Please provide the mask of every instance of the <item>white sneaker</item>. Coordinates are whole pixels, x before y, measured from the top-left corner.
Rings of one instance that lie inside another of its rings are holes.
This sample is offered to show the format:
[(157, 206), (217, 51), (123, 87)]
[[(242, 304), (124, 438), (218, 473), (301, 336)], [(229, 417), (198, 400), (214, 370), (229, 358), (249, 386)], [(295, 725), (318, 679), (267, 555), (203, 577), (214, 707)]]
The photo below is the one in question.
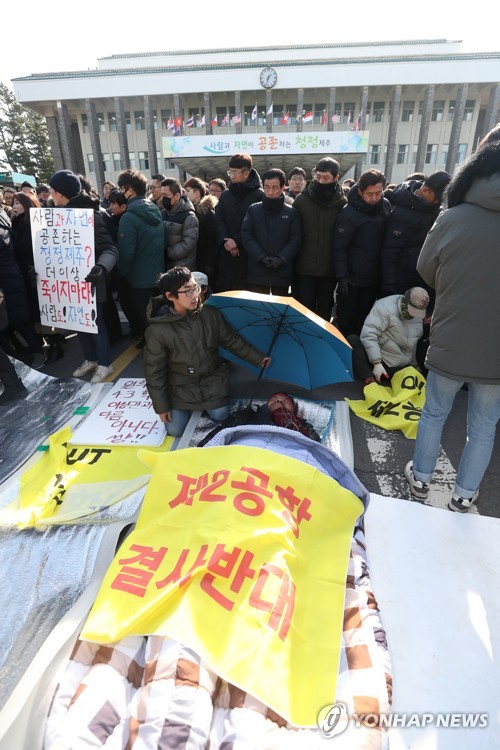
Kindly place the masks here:
[(94, 362), (86, 360), (73, 372), (73, 377), (81, 377), (89, 373), (94, 371), (97, 367), (97, 362)]
[(114, 372), (112, 365), (108, 366), (99, 365), (95, 368), (95, 372), (90, 382), (93, 384), (102, 382), (109, 376)]

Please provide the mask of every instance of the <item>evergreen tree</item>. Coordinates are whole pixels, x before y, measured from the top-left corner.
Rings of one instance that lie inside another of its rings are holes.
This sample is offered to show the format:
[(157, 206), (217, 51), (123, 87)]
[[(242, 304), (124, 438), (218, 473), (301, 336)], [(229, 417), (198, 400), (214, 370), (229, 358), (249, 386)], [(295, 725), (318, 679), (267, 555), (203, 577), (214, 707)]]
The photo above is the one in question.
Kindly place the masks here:
[(3, 153), (4, 159), (0, 161), (0, 165), (4, 168), (9, 168), (16, 172), (33, 175), (38, 183), (47, 182), (54, 170), (54, 166), (49, 143), (47, 127), (44, 118), (39, 114), (30, 109), (23, 107), (16, 99), (12, 91), (4, 84), (0, 83), (0, 153)]

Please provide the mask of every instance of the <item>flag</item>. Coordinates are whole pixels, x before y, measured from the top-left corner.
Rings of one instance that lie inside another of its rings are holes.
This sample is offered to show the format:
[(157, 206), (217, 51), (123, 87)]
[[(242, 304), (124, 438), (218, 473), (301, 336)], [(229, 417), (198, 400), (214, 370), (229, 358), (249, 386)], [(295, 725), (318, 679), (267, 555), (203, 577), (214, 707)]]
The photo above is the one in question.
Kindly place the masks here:
[(222, 120), (221, 125), (221, 126), (228, 125), (229, 123), (229, 118), (228, 114), (225, 114)]
[(218, 126), (218, 116), (216, 115), (212, 117), (211, 122), (211, 126)]
[(322, 117), (321, 120), (321, 124), (323, 127), (326, 123), (327, 118), (326, 113), (326, 111), (323, 111)]
[(350, 123), (352, 119), (352, 114), (351, 110), (349, 110), (347, 119), (347, 123)]
[(257, 116), (257, 104), (256, 104), (253, 109), (251, 114), (251, 118), (252, 120), (256, 120)]
[(340, 117), (338, 113), (334, 113), (332, 116), (332, 123), (337, 123), (340, 121)]
[(302, 116), (300, 113), (296, 115), (295, 121), (298, 122), (299, 122)]
[(241, 114), (235, 114), (232, 118), (232, 125), (237, 125), (235, 124), (241, 123)]
[(358, 131), (361, 130), (362, 124), (362, 110), (360, 110), (357, 120), (356, 128)]
[(175, 126), (174, 121), (170, 118), (168, 118), (167, 123), (167, 130), (175, 130)]
[(290, 113), (288, 112), (282, 117), (281, 121), (283, 125), (288, 125), (288, 124), (290, 117)]
[(198, 126), (201, 127), (205, 126), (205, 114), (203, 114), (200, 119), (199, 122)]
[(267, 111), (267, 116), (272, 116), (273, 112), (273, 103), (272, 101)]
[(194, 117), (192, 114), (188, 119), (185, 126), (189, 128), (194, 126)]
[(308, 123), (313, 122), (313, 112), (311, 111), (307, 112), (306, 112), (303, 117), (303, 121), (304, 123)]
[(174, 122), (175, 126), (176, 129), (180, 129), (182, 126), (183, 122), (183, 118), (184, 117), (180, 116), (176, 118), (175, 118)]

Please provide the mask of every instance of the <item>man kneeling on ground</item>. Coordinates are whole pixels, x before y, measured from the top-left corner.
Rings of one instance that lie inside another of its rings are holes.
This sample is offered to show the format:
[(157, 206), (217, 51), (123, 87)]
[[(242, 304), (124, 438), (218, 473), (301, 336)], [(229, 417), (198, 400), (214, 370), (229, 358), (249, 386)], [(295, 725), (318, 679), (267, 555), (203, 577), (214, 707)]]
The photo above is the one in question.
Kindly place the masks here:
[(367, 385), (375, 380), (380, 383), (387, 382), (395, 372), (410, 365), (418, 367), (416, 354), (417, 344), (423, 333), (423, 322), (429, 302), (429, 295), (423, 288), (414, 287), (407, 290), (404, 295), (392, 295), (376, 301), (365, 320), (360, 337), (353, 334), (347, 338), (353, 349), (353, 366), (355, 375)]
[(210, 418), (217, 422), (223, 422), (229, 415), (229, 369), (218, 353), (220, 345), (256, 367), (267, 367), (271, 360), (247, 342), (231, 328), (222, 315), (215, 307), (203, 306), (200, 300), (200, 289), (189, 268), (177, 266), (160, 275), (157, 282), (160, 295), (151, 299), (147, 312), (149, 324), (145, 336), (144, 363), (147, 388), (155, 411), (164, 423), (168, 434), (172, 436), (181, 436), (194, 410), (206, 410)]

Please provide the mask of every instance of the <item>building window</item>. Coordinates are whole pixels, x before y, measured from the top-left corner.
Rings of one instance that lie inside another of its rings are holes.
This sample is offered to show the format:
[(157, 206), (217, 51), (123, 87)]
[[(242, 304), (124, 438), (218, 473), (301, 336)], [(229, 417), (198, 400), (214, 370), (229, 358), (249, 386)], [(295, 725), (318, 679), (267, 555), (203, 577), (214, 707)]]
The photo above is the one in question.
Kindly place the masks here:
[(465, 160), (467, 153), (467, 143), (461, 143), (463, 144), (459, 144), (457, 154), (456, 160), (456, 164), (460, 164)]
[(103, 168), (104, 172), (109, 172), (110, 170), (110, 163), (109, 154), (103, 152), (102, 156), (102, 160)]
[(398, 147), (397, 160), (397, 164), (406, 164), (408, 156), (409, 150), (409, 145), (407, 144), (399, 144)]
[(431, 119), (436, 122), (440, 122), (443, 120), (443, 116), (445, 104), (445, 100), (435, 100), (433, 103), (433, 107)]
[(373, 107), (372, 122), (383, 122), (384, 118), (384, 102), (377, 101), (373, 103)]
[(156, 110), (153, 110), (152, 117), (153, 115), (153, 129), (156, 130), (158, 129), (158, 125), (157, 114)]
[(421, 122), (423, 113), (423, 101), (420, 101), (419, 104), (418, 113), (418, 117), (417, 115), (418, 122)]
[(464, 111), (463, 120), (470, 122), (473, 120), (474, 114), (475, 104), (475, 100), (466, 100)]
[(106, 128), (105, 127), (104, 113), (99, 113), (99, 111), (96, 115), (98, 124), (98, 128), (99, 132), (105, 132)]
[(412, 164), (415, 164), (417, 159), (418, 145), (419, 144), (414, 144), (413, 148), (412, 157)]
[(297, 104), (295, 103), (293, 104), (287, 104), (286, 106), (286, 110), (285, 110), (289, 115), (289, 119), (288, 124), (291, 125), (295, 124), (297, 115)]
[(431, 165), (435, 165), (437, 156), (438, 146), (437, 144), (427, 144), (426, 152), (425, 163)]
[(453, 120), (456, 102), (455, 100), (449, 100), (447, 119), (448, 122), (452, 122)]
[(128, 156), (129, 160), (128, 168), (135, 169), (136, 167), (135, 153), (133, 152), (129, 152)]
[(94, 157), (93, 154), (87, 154), (88, 169), (89, 173), (94, 173), (95, 171)]
[[(251, 127), (256, 125), (258, 119), (252, 119), (252, 113), (254, 109), (254, 106), (244, 106), (244, 116), (243, 121), (245, 126)], [(221, 117), (217, 117), (219, 124), (221, 124)], [(225, 110), (222, 117), (223, 118), (227, 113)], [(219, 115), (219, 108), (217, 108), (217, 114)], [(257, 114), (258, 112), (258, 106), (257, 108)]]
[(161, 129), (166, 130), (168, 126), (168, 121), (172, 119), (172, 110), (170, 109), (162, 109), (161, 112)]
[(344, 103), (343, 108), (343, 118), (342, 122), (345, 124), (352, 123), (355, 117), (354, 113), (355, 103), (353, 102), (347, 102), (349, 103)]
[(138, 154), (139, 160), (139, 169), (141, 170), (145, 170), (149, 169), (149, 157), (148, 152), (144, 151), (140, 151)]
[(322, 104), (316, 104), (314, 107), (314, 119), (313, 121), (315, 125), (320, 125), (320, 126), (324, 124), (324, 120), (326, 113), (326, 106), (323, 102)]
[(134, 114), (135, 123), (135, 127), (136, 131), (140, 131), (145, 130), (145, 120), (144, 111), (135, 111)]
[(109, 131), (112, 132), (116, 132), (117, 130), (117, 126), (116, 113), (114, 112), (108, 112), (108, 123)]
[(284, 116), (284, 106), (282, 105), (274, 105), (273, 103), (273, 125), (282, 125), (282, 119)]
[(440, 161), (440, 165), (445, 166), (447, 161), (448, 155), (449, 146), (450, 145), (446, 144), (442, 146), (441, 150)]
[(129, 132), (132, 130), (131, 117), (130, 112), (125, 111), (124, 114), (127, 132)]
[(340, 123), (341, 117), (341, 104), (337, 102), (336, 102), (333, 109), (331, 117), (332, 117), (332, 121), (334, 124), (339, 123)]
[(84, 133), (88, 133), (88, 119), (87, 114), (83, 114), (81, 115), (82, 129)]
[(120, 154), (119, 152), (113, 152), (113, 160), (114, 170), (116, 171), (120, 171), (122, 170), (122, 166)]
[(415, 100), (407, 100), (403, 102), (402, 115), (402, 122), (413, 122), (414, 117), (415, 105)]
[(375, 144), (369, 146), (369, 158), (368, 163), (371, 165), (375, 165), (379, 164), (380, 154), (380, 145), (373, 145)]

